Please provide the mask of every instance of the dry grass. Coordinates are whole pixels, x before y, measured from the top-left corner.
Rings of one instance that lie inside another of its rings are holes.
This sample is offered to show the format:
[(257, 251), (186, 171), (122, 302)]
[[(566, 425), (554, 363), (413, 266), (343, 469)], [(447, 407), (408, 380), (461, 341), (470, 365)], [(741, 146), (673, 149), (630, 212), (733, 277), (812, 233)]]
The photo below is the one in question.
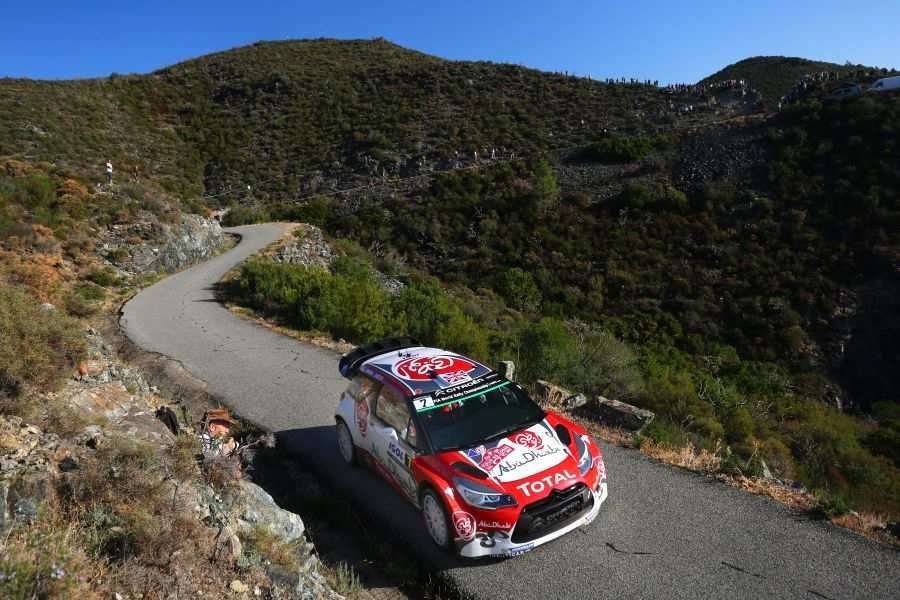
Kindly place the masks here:
[(694, 471), (710, 474), (718, 472), (722, 463), (721, 448), (719, 444), (713, 451), (703, 449), (697, 450), (692, 444), (679, 448), (673, 448), (664, 444), (660, 444), (648, 439), (643, 439), (640, 445), (640, 451), (644, 454), (662, 462)]
[[(712, 451), (705, 449), (696, 449), (691, 443), (679, 449), (644, 438), (640, 440), (639, 450), (644, 454), (661, 462), (710, 476), (726, 484), (756, 495), (765, 496), (804, 513), (820, 513), (822, 503), (813, 493), (793, 488), (769, 479), (741, 475), (722, 471), (725, 454), (720, 444)], [(891, 546), (900, 547), (900, 540), (884, 531), (887, 518), (877, 514), (852, 512), (847, 514), (829, 518), (832, 523)], [(593, 435), (609, 443), (624, 447), (634, 447), (635, 437), (633, 433), (621, 429), (608, 427), (567, 413), (567, 417), (580, 424)]]
[(302, 539), (289, 543), (284, 542), (265, 525), (255, 525), (242, 540), (246, 545), (246, 550), (254, 563), (260, 560), (268, 561), (290, 571), (297, 571), (301, 566), (301, 552)]
[(888, 533), (885, 529), (886, 524), (888, 520), (884, 516), (865, 512), (862, 513), (852, 512), (845, 515), (836, 516), (831, 518), (832, 523), (892, 546), (900, 548), (900, 539)]
[(36, 598), (76, 598), (90, 600), (102, 597), (93, 588), (106, 569), (103, 561), (93, 561), (85, 554), (76, 524), (67, 522), (56, 515), (45, 511), (33, 525), (15, 527), (6, 540), (0, 540), (0, 597), (9, 600), (28, 600)]
[(240, 460), (238, 456), (216, 456), (207, 458), (203, 461), (202, 468), (206, 482), (214, 489), (218, 491), (237, 485), (242, 476)]
[(197, 437), (192, 435), (180, 434), (176, 438), (171, 450), (173, 475), (180, 480), (186, 480), (198, 476), (200, 473), (198, 456), (201, 454), (201, 446)]

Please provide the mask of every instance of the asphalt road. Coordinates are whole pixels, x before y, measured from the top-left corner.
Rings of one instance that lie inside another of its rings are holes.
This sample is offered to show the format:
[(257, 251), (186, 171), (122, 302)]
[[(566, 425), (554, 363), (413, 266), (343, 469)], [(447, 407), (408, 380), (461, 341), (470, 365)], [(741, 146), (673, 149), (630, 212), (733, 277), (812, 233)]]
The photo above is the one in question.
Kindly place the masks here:
[(517, 558), (499, 561), (461, 563), (438, 552), (427, 538), (418, 513), (378, 478), (364, 470), (350, 470), (341, 463), (335, 445), (332, 411), (346, 382), (337, 374), (337, 354), (290, 339), (232, 315), (215, 301), (211, 287), (229, 269), (277, 238), (283, 229), (275, 224), (234, 228), (244, 238), (236, 248), (205, 263), (172, 276), (141, 292), (125, 306), (121, 323), (127, 335), (142, 348), (176, 359), (244, 417), (279, 433), (279, 443), (332, 481), (340, 493), (353, 495), (359, 505), (368, 508), (371, 518), (402, 535), (414, 553), (450, 578), (463, 591), (482, 599), (567, 598), (886, 598), (900, 599), (900, 553), (828, 524), (812, 520), (770, 500), (754, 496), (694, 474), (650, 461), (636, 451), (603, 445), (610, 479), (610, 497), (594, 524)]

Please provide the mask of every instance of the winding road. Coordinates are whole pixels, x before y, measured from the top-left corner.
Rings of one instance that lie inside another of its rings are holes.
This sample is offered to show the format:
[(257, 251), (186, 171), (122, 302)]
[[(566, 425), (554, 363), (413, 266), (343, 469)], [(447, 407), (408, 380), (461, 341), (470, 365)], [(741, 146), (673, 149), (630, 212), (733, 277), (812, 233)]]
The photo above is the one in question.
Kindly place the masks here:
[(215, 301), (213, 285), (231, 268), (278, 238), (284, 226), (269, 224), (234, 228), (243, 240), (231, 251), (170, 277), (142, 291), (124, 306), (121, 324), (128, 337), (144, 349), (175, 359), (241, 415), (278, 433), (279, 444), (329, 479), (338, 492), (353, 496), (360, 507), (406, 540), (415, 554), (449, 578), (460, 590), (478, 599), (575, 598), (709, 598), (900, 599), (900, 553), (824, 522), (814, 521), (766, 498), (748, 494), (695, 474), (653, 462), (636, 451), (603, 445), (610, 477), (610, 496), (594, 524), (521, 556), (509, 560), (462, 563), (439, 552), (428, 539), (418, 513), (375, 475), (358, 469), (352, 472), (341, 463), (334, 441), (333, 408), (346, 383), (337, 372), (338, 355), (285, 337), (232, 314)]

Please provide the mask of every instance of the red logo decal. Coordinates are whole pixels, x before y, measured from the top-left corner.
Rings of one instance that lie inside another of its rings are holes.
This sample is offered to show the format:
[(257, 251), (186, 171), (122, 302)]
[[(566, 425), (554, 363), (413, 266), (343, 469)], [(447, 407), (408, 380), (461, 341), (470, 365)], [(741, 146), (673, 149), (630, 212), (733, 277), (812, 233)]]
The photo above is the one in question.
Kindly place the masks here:
[(531, 431), (525, 431), (515, 435), (511, 438), (513, 442), (519, 445), (534, 449), (540, 448), (543, 446), (543, 442), (540, 436)]
[(459, 537), (466, 541), (474, 539), (476, 531), (476, 522), (474, 518), (471, 514), (461, 511), (457, 511), (453, 513), (452, 518), (455, 529)]
[(359, 432), (364, 436), (366, 435), (369, 411), (366, 400), (362, 400), (357, 403), (355, 414)]
[(414, 357), (403, 360), (395, 364), (393, 368), (394, 373), (403, 379), (415, 381), (429, 381), (435, 376), (441, 376), (446, 375), (452, 379), (459, 380), (467, 374), (475, 369), (475, 364), (460, 357), (442, 355), (429, 357)]
[(500, 462), (513, 452), (513, 448), (511, 446), (503, 445), (497, 445), (499, 446), (486, 451), (483, 456), (480, 467), (489, 472), (493, 470)]

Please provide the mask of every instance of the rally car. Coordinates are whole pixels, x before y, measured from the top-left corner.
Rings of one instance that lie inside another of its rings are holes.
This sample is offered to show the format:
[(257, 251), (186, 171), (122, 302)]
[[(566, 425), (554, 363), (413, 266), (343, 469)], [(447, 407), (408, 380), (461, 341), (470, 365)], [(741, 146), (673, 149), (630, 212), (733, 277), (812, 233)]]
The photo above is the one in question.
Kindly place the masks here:
[(593, 521), (607, 496), (607, 477), (600, 447), (583, 429), (559, 415), (542, 410), (520, 386), (473, 359), (441, 349), (424, 347), (409, 338), (391, 338), (355, 349), (341, 358), (339, 372), (351, 381), (336, 410), (336, 437), (340, 455), (348, 464), (367, 463), (422, 512), (426, 529), (434, 543), (464, 557), (509, 556), (523, 553)]

